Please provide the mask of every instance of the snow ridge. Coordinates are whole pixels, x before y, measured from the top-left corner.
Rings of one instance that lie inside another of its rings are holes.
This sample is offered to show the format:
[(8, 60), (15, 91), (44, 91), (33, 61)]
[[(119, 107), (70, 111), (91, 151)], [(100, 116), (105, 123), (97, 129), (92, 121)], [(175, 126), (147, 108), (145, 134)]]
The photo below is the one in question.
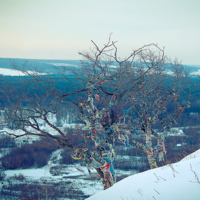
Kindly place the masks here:
[(200, 181), (200, 150), (197, 151), (187, 156), (182, 160), (176, 163), (168, 165), (158, 168), (133, 175), (122, 180), (117, 183), (112, 187), (104, 191), (102, 191), (88, 198), (88, 200), (124, 200), (200, 200), (200, 184), (198, 178)]

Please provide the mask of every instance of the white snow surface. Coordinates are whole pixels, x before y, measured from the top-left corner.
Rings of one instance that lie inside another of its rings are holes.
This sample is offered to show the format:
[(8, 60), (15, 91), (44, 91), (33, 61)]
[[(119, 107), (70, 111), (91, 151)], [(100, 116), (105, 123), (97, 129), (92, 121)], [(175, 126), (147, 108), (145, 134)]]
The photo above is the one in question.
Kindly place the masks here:
[(195, 176), (195, 172), (198, 177), (200, 182), (200, 150), (197, 151), (187, 156), (182, 160), (176, 163), (144, 172), (133, 175), (126, 178), (122, 180), (117, 183), (112, 187), (104, 191), (99, 192), (96, 194), (88, 198), (88, 200), (150, 200), (200, 200), (200, 184)]
[(71, 66), (75, 67), (79, 67), (79, 65), (70, 64), (64, 63), (48, 63), (46, 64), (50, 64), (54, 66), (66, 66), (73, 67)]
[(16, 76), (20, 76), (18, 75), (22, 76), (24, 75), (24, 74), (16, 70), (3, 68), (0, 68), (0, 74), (5, 75)]
[[(25, 74), (17, 70), (4, 68), (0, 68), (0, 74), (4, 75), (13, 76), (25, 76)], [(45, 73), (40, 73), (32, 71), (27, 71), (29, 72), (36, 73), (38, 75), (45, 75)]]
[(198, 68), (198, 71), (190, 73), (192, 74), (190, 75), (200, 75), (200, 70)]
[(34, 169), (36, 168), (29, 169), (13, 170), (6, 170), (5, 173), (7, 176), (12, 176), (21, 174), (27, 177), (31, 177), (33, 179), (38, 179), (44, 177), (51, 177), (53, 176), (49, 173), (49, 169), (45, 166), (46, 167), (40, 168)]

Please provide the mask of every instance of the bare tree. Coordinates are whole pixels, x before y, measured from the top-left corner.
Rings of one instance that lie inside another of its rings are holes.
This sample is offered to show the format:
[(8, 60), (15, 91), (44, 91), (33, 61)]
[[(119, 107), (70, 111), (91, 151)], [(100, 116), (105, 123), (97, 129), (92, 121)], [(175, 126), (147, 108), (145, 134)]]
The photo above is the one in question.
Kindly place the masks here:
[[(146, 146), (139, 145), (146, 150), (151, 168), (155, 167), (154, 161), (155, 157), (152, 154), (151, 135), (158, 137), (158, 144), (164, 148), (162, 143), (163, 137), (158, 136), (152, 132), (151, 125), (156, 122), (160, 122), (164, 128), (173, 124), (182, 111), (182, 107), (174, 114), (167, 117), (168, 121), (163, 117), (158, 116), (159, 113), (164, 113), (164, 109), (169, 102), (175, 101), (179, 101), (179, 95), (182, 91), (181, 89), (175, 90), (182, 82), (184, 77), (182, 72), (176, 71), (180, 68), (171, 64), (174, 69), (175, 76), (170, 75), (171, 72), (166, 71), (166, 58), (164, 53), (164, 49), (159, 48), (156, 44), (149, 44), (135, 50), (128, 56), (122, 60), (118, 58), (118, 50), (116, 46), (116, 42), (112, 41), (110, 36), (107, 43), (101, 48), (93, 41), (94, 48), (89, 51), (84, 51), (78, 54), (82, 55), (81, 65), (73, 70), (63, 66), (56, 68), (61, 76), (57, 76), (50, 74), (43, 74), (37, 69), (29, 68), (27, 63), (20, 66), (12, 62), (13, 67), (26, 75), (26, 78), (19, 78), (20, 84), (9, 83), (2, 78), (4, 86), (1, 91), (6, 98), (7, 104), (1, 107), (5, 114), (4, 122), (7, 126), (6, 130), (1, 132), (12, 136), (15, 138), (26, 136), (48, 137), (58, 142), (62, 148), (67, 147), (72, 155), (84, 160), (86, 157), (90, 163), (86, 166), (94, 165), (103, 181), (109, 182), (106, 188), (114, 184), (115, 180), (113, 165), (113, 144), (115, 135), (122, 136), (122, 130), (129, 131), (130, 127), (139, 124), (143, 124), (146, 136)], [(67, 132), (53, 122), (50, 118), (57, 113), (58, 109), (64, 103), (70, 103), (77, 111), (74, 115), (78, 121), (81, 121), (82, 125), (72, 132)], [(132, 119), (128, 116), (134, 109), (138, 115), (136, 119)], [(94, 142), (96, 149), (91, 148), (88, 144), (89, 139)], [(121, 118), (129, 118), (129, 123), (121, 124)], [(125, 132), (132, 137), (135, 144), (135, 133)], [(169, 78), (173, 77), (172, 85), (167, 82)], [(126, 111), (124, 114), (124, 107)]]
[[(165, 138), (168, 134), (172, 126), (177, 120), (180, 115), (184, 110), (186, 108), (190, 107), (190, 103), (196, 89), (191, 85), (189, 73), (183, 66), (176, 61), (172, 63), (167, 58), (160, 55), (157, 55), (151, 50), (146, 54), (141, 55), (143, 67), (147, 68), (151, 68), (144, 76), (144, 81), (142, 90), (136, 92), (132, 91), (128, 93), (129, 98), (129, 102), (131, 102), (132, 107), (127, 108), (127, 111), (122, 118), (127, 119), (127, 123), (122, 123), (121, 125), (122, 129), (129, 137), (135, 145), (136, 148), (143, 149), (147, 154), (149, 164), (151, 168), (156, 168), (157, 166), (156, 160), (160, 161), (164, 159), (163, 157), (166, 153), (165, 144)], [(153, 130), (153, 126), (158, 126), (159, 123), (162, 126), (163, 130), (159, 133)], [(145, 139), (145, 143), (138, 142), (137, 138), (140, 135), (144, 135)], [(157, 143), (153, 148), (152, 142), (152, 138), (157, 139)], [(132, 118), (134, 112), (136, 118)]]

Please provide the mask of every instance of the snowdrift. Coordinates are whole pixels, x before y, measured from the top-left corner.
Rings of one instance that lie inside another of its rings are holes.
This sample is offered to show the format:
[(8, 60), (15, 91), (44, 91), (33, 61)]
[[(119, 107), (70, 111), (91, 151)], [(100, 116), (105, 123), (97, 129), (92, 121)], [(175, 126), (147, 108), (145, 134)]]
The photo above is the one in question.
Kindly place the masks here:
[(155, 169), (133, 175), (128, 177), (117, 183), (112, 187), (104, 191), (102, 191), (88, 198), (87, 200), (200, 200), (200, 150), (197, 151), (187, 156), (182, 160), (176, 163)]

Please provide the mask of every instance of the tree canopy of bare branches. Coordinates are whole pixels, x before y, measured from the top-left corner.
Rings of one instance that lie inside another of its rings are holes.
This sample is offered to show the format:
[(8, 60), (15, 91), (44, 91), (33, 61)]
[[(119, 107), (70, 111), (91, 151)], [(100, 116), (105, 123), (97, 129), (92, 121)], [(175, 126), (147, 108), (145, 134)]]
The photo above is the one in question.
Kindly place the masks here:
[[(110, 182), (110, 186), (114, 184), (115, 180), (114, 165), (114, 142), (120, 142), (128, 146), (132, 145), (145, 151), (151, 168), (157, 167), (156, 159), (162, 160), (165, 153), (166, 153), (164, 141), (171, 127), (175, 123), (179, 116), (190, 104), (195, 87), (191, 88), (189, 74), (178, 61), (171, 62), (165, 55), (164, 49), (153, 43), (132, 51), (126, 58), (120, 60), (118, 53), (117, 42), (111, 40), (111, 34), (107, 43), (101, 48), (92, 40), (93, 48), (88, 51), (84, 51), (79, 53), (82, 57), (80, 62), (80, 66), (73, 69), (65, 67), (56, 67), (59, 75), (49, 74), (41, 74), (38, 69), (29, 68), (27, 63), (20, 66), (12, 62), (13, 67), (26, 75), (26, 78), (20, 76), (18, 83), (8, 82), (2, 77), (2, 87), (1, 92), (4, 95), (6, 104), (1, 106), (5, 116), (2, 122), (8, 127), (0, 133), (7, 134), (17, 138), (25, 136), (35, 136), (51, 138), (59, 143), (62, 148), (68, 148), (71, 153), (81, 159), (87, 159), (91, 160), (91, 165), (95, 165), (95, 168), (100, 170), (100, 177)], [(74, 115), (80, 124), (75, 129), (68, 132), (61, 127), (57, 126), (51, 117), (55, 115), (64, 103), (74, 108)], [(157, 133), (153, 129), (154, 124), (159, 124), (163, 129), (162, 133)], [(138, 142), (137, 139), (143, 135), (145, 138), (145, 143)], [(157, 139), (157, 145), (153, 148), (152, 141), (153, 137)], [(95, 148), (88, 145), (90, 141), (93, 141)]]

